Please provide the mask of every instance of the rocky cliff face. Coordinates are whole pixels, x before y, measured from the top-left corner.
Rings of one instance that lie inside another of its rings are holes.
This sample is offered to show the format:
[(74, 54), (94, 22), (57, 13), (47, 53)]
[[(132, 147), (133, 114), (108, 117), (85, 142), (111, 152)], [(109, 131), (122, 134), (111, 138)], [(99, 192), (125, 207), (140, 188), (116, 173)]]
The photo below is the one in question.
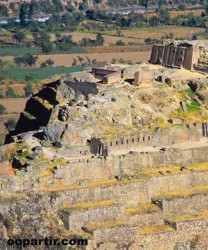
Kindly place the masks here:
[[(184, 81), (174, 81), (171, 86), (163, 82), (161, 83), (157, 81), (151, 82), (141, 83), (139, 87), (129, 84), (124, 78), (115, 84), (97, 84), (91, 73), (81, 74), (77, 73), (59, 81), (45, 85), (43, 89), (28, 100), (24, 112), (22, 112), (13, 135), (33, 130), (38, 130), (43, 128), (43, 136), (44, 140), (53, 141), (60, 141), (71, 146), (83, 145), (93, 136), (99, 136), (123, 133), (127, 133), (131, 130), (151, 127), (155, 124), (162, 126), (169, 126), (167, 120), (173, 117), (177, 118), (182, 117), (186, 123), (200, 120), (206, 117), (206, 86), (195, 83), (189, 81), (189, 85)], [(199, 108), (198, 117), (196, 118), (190, 105), (190, 119), (179, 114), (180, 101), (187, 100), (187, 107), (194, 99), (199, 102), (198, 106)], [(166, 69), (166, 74), (173, 75), (178, 74), (178, 70), (170, 70)], [(138, 71), (138, 68), (132, 67), (133, 71)], [(159, 68), (156, 74), (161, 73)], [(132, 78), (135, 72), (131, 72)], [(190, 84), (192, 90), (189, 88)]]

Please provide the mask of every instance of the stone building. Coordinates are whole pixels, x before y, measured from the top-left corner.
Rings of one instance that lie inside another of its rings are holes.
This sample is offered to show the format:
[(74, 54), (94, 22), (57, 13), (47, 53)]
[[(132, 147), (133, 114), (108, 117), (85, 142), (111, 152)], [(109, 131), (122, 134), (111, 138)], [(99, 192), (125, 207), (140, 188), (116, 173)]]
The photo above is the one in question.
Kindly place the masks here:
[(149, 62), (153, 64), (160, 64), (166, 67), (184, 68), (188, 70), (193, 70), (195, 65), (198, 63), (200, 52), (199, 46), (184, 42), (185, 43), (180, 43), (176, 45), (173, 44), (175, 43), (171, 43), (167, 45), (153, 45), (151, 56)]
[(115, 83), (120, 81), (122, 76), (122, 71), (120, 67), (116, 67), (112, 68), (92, 68), (92, 74), (96, 77), (102, 81), (102, 83), (109, 84)]

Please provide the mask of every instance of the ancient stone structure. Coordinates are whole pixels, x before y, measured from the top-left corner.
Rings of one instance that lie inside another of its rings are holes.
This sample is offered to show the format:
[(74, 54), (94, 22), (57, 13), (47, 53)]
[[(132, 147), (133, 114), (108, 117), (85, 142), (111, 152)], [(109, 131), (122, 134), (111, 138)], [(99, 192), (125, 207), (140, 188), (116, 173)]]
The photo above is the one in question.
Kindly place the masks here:
[(171, 43), (167, 45), (153, 45), (150, 61), (148, 62), (155, 64), (160, 64), (165, 66), (166, 67), (184, 68), (188, 70), (193, 70), (195, 65), (197, 64), (199, 60), (200, 52), (199, 47), (188, 43), (179, 43), (176, 45), (173, 44), (175, 43)]
[(147, 81), (146, 82), (153, 80), (151, 79), (153, 79), (153, 75), (151, 71), (148, 71), (142, 70), (137, 72), (136, 72), (134, 76), (134, 85), (140, 86), (139, 85), (139, 83)]
[(118, 152), (123, 150), (128, 152), (135, 149), (144, 147), (159, 146), (174, 146), (174, 144), (182, 143), (192, 141), (198, 141), (202, 140), (202, 141), (208, 137), (207, 123), (197, 123), (199, 124), (193, 123), (195, 124), (189, 124), (185, 129), (179, 129), (175, 131), (175, 135), (174, 138), (169, 130), (161, 132), (147, 133), (145, 131), (141, 132), (136, 135), (125, 135), (118, 137), (114, 137), (92, 138), (90, 142), (91, 152), (96, 155), (100, 155), (107, 156), (112, 153)]
[[(5, 248), (6, 240), (21, 235), (25, 238), (36, 238), (53, 237), (81, 239), (88, 239), (88, 246), (74, 246), (75, 249), (90, 250), (102, 250), (111, 249), (148, 250), (159, 249), (172, 250), (184, 245), (188, 248), (207, 249), (208, 206), (208, 128), (206, 117), (206, 76), (199, 81), (202, 74), (188, 71), (187, 81), (179, 82), (181, 67), (188, 68), (186, 58), (192, 47), (184, 44), (175, 49), (169, 46), (170, 57), (165, 57), (165, 52), (168, 48), (153, 48), (152, 60), (156, 63), (166, 61), (166, 66), (176, 67), (171, 70), (162, 66), (147, 64), (118, 67), (95, 68), (90, 72), (73, 73), (63, 77), (58, 81), (46, 85), (29, 99), (25, 108), (21, 115), (16, 128), (8, 137), (8, 143), (0, 148), (0, 232), (0, 246)], [(167, 77), (171, 78), (171, 83), (163, 80)], [(190, 75), (195, 76), (198, 80), (190, 79)], [(178, 54), (183, 55), (181, 61)], [(185, 113), (181, 112), (181, 104)], [(41, 250), (44, 246), (35, 249)]]
[(92, 68), (92, 73), (98, 78), (102, 80), (102, 83), (109, 84), (119, 82), (121, 79), (121, 69), (119, 68), (111, 68), (113, 69), (109, 68), (105, 69), (106, 68)]

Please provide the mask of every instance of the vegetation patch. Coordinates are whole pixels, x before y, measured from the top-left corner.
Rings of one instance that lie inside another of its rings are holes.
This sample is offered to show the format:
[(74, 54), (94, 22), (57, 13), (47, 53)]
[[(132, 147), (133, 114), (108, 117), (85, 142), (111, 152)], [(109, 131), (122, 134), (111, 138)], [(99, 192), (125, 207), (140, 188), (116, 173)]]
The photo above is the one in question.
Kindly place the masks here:
[(102, 200), (104, 201), (94, 202), (82, 203), (71, 205), (69, 205), (63, 208), (63, 210), (78, 210), (83, 209), (94, 208), (99, 207), (112, 206), (116, 205), (116, 202), (111, 200)]
[(99, 228), (112, 228), (121, 226), (125, 226), (128, 224), (123, 221), (106, 221), (108, 222), (98, 223), (87, 227), (87, 229), (88, 229), (92, 231), (93, 231)]
[(208, 210), (204, 210), (204, 211), (187, 214), (184, 214), (179, 216), (171, 217), (169, 220), (169, 221), (174, 222), (180, 222), (178, 221), (182, 222), (182, 221), (186, 222), (198, 220), (204, 220), (208, 219)]
[[(26, 155), (28, 155), (29, 151), (25, 143), (18, 141), (20, 142), (11, 143), (5, 148), (4, 152), (4, 156), (8, 161), (12, 160), (12, 159), (15, 155), (18, 159), (22, 159), (25, 158)], [(26, 149), (25, 152), (20, 153), (21, 150), (25, 148)]]
[(137, 214), (142, 214), (158, 212), (160, 210), (159, 207), (151, 203), (147, 203), (145, 204), (144, 204), (138, 207), (130, 207), (126, 209), (126, 212), (132, 215)]
[(150, 177), (157, 176), (161, 176), (161, 172), (162, 173), (165, 175), (185, 174), (187, 174), (191, 172), (189, 171), (200, 172), (204, 172), (208, 171), (208, 163), (207, 161), (202, 163), (191, 164), (186, 168), (188, 169), (183, 169), (183, 171), (181, 171), (181, 167), (177, 166), (166, 167), (154, 169), (146, 170), (144, 170), (138, 173), (138, 174), (142, 174), (147, 176)]
[(163, 193), (152, 198), (153, 201), (160, 200), (171, 200), (175, 198), (185, 198), (191, 196), (193, 196), (199, 194), (207, 194), (208, 192), (208, 186), (198, 186), (191, 189), (185, 190), (177, 190), (170, 192)]
[(153, 226), (143, 227), (139, 229), (139, 233), (142, 234), (156, 234), (168, 232), (173, 232), (174, 230), (173, 228), (167, 225), (155, 225)]
[[(0, 56), (4, 57), (5, 56), (22, 56), (28, 54), (28, 53), (34, 55), (41, 55), (45, 54), (42, 50), (42, 48), (40, 47), (15, 47), (11, 48), (0, 48)], [(77, 46), (72, 46), (71, 48), (65, 51), (61, 51), (58, 49), (54, 49), (51, 51), (46, 54), (77, 54), (86, 53), (86, 51), (84, 48)]]
[(46, 68), (28, 69), (17, 69), (3, 70), (2, 72), (6, 77), (14, 79), (18, 81), (20, 81), (25, 80), (26, 76), (33, 76), (33, 79), (40, 80), (48, 78), (53, 76), (54, 75), (68, 74), (74, 72), (82, 71), (84, 67), (80, 66), (75, 66), (77, 67), (54, 67), (50, 68), (44, 67)]
[[(37, 181), (38, 180), (42, 178), (53, 174), (54, 172), (54, 168), (59, 165), (62, 166), (66, 165), (67, 164), (67, 160), (65, 160), (64, 158), (60, 158), (54, 161), (51, 161), (47, 159), (47, 160), (45, 159), (44, 158), (42, 163), (47, 163), (48, 161), (48, 165), (46, 169), (41, 173), (37, 176), (36, 177)], [(38, 165), (40, 164), (40, 160), (38, 163), (35, 164)]]

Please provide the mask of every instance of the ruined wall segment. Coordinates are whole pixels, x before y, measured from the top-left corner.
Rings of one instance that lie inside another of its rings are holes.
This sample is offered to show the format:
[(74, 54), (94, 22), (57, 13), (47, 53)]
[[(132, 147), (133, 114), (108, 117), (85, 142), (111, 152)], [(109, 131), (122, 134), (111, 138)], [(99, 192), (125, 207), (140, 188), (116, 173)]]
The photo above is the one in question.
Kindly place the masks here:
[(149, 62), (153, 64), (160, 64), (165, 66), (166, 67), (180, 68), (184, 68), (188, 70), (193, 70), (195, 65), (198, 63), (200, 55), (200, 51), (199, 46), (194, 45), (194, 44), (187, 43), (183, 42), (185, 43), (179, 43), (175, 45), (174, 43), (171, 43), (167, 45), (153, 45), (151, 55)]
[(107, 156), (120, 151), (124, 150), (127, 152), (140, 148), (144, 147), (161, 146), (172, 146), (175, 144), (185, 143), (186, 142), (203, 141), (207, 139), (208, 131), (208, 127), (207, 123), (195, 123), (189, 124), (186, 128), (185, 126), (177, 128), (167, 129), (163, 131), (159, 131), (151, 133), (147, 131), (140, 131), (134, 134), (128, 134), (118, 137), (103, 137), (99, 138), (93, 137), (89, 143), (91, 149), (91, 153), (98, 155)]

